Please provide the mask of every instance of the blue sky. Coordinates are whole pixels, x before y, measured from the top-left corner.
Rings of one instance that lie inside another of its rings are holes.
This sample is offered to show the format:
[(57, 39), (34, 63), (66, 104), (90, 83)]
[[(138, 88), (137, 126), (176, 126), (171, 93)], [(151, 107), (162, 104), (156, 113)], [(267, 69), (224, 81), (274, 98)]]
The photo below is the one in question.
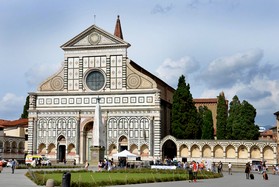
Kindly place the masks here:
[(129, 1), (131, 0), (113, 1), (82, 0), (78, 1), (64, 0), (24, 0), (1, 0), (0, 13), (0, 55), (1, 59), (0, 78), (0, 119), (15, 119), (20, 118), (27, 93), (36, 91), (39, 83), (58, 70), (63, 60), (63, 51), (60, 46), (93, 24), (113, 34), (117, 15), (120, 15), (124, 40), (132, 44), (128, 51), (128, 57), (175, 88), (177, 84), (178, 77), (183, 73), (186, 77), (186, 82), (190, 84), (193, 98), (215, 98), (221, 91), (225, 92), (226, 98), (230, 101), (235, 94), (241, 101), (246, 100), (255, 107), (257, 111), (256, 124), (263, 126), (269, 125), (273, 126), (276, 122), (274, 112), (279, 111), (279, 68), (278, 64), (279, 56), (279, 41), (278, 37), (279, 29), (279, 1), (273, 0), (177, 0)]

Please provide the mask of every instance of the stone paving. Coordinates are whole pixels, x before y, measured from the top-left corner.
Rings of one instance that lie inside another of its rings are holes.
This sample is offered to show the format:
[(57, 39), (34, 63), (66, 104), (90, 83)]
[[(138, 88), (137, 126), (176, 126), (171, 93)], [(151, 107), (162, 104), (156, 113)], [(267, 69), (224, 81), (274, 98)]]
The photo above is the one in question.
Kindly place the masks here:
[[(227, 172), (224, 172), (224, 177), (216, 179), (199, 180), (195, 183), (190, 183), (187, 181), (168, 182), (160, 183), (137, 184), (121, 186), (113, 186), (116, 187), (171, 187), (169, 186), (178, 187), (189, 187), (193, 186), (198, 187), (255, 187), (279, 187), (279, 175), (275, 175), (269, 174), (269, 180), (263, 180), (261, 174), (255, 173), (254, 172), (255, 180), (246, 179), (245, 173), (239, 172), (234, 172), (233, 175), (228, 175)], [(29, 170), (23, 169), (19, 169), (15, 170), (15, 174), (11, 174), (11, 168), (4, 168), (0, 176), (0, 186), (7, 187), (37, 187), (37, 185), (35, 184), (24, 175)]]
[(26, 169), (16, 169), (14, 174), (12, 174), (12, 172), (11, 168), (8, 168), (6, 166), (0, 174), (0, 186), (3, 187), (37, 187), (37, 185), (32, 181), (24, 175), (28, 170)]

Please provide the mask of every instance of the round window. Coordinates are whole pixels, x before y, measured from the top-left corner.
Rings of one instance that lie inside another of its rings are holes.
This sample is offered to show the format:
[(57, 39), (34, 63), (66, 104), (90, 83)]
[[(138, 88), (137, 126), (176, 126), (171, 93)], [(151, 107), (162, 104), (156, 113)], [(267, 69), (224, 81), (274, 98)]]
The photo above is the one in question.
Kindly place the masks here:
[(99, 90), (103, 88), (105, 84), (105, 78), (103, 74), (99, 71), (95, 71), (97, 70), (93, 71), (92, 71), (87, 75), (86, 80), (86, 84), (88, 88), (94, 91), (95, 91)]

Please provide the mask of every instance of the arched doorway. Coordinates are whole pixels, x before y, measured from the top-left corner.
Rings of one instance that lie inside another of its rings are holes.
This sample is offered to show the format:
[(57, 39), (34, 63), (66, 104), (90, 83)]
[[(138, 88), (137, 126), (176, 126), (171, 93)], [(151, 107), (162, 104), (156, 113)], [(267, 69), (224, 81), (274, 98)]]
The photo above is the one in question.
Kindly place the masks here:
[(164, 144), (162, 148), (162, 153), (163, 159), (167, 158), (172, 159), (175, 157), (177, 157), (177, 148), (175, 143), (171, 140), (167, 140)]
[(46, 153), (46, 145), (43, 143), (41, 143), (38, 148), (38, 154), (43, 155), (47, 154)]
[(90, 152), (91, 154), (90, 148), (92, 145), (93, 129), (93, 121), (88, 122), (84, 127), (83, 134), (83, 161), (85, 162), (86, 160), (89, 161), (91, 160), (91, 156)]
[(119, 152), (123, 151), (124, 150), (128, 150), (128, 140), (126, 136), (121, 136), (119, 139)]
[(66, 140), (64, 136), (62, 135), (60, 136), (59, 136), (57, 140), (58, 148), (58, 153), (57, 157), (59, 161), (59, 162), (63, 162), (64, 160), (65, 158), (66, 160)]
[(117, 148), (115, 144), (112, 144), (109, 146), (108, 155), (111, 156), (116, 153), (117, 153)]

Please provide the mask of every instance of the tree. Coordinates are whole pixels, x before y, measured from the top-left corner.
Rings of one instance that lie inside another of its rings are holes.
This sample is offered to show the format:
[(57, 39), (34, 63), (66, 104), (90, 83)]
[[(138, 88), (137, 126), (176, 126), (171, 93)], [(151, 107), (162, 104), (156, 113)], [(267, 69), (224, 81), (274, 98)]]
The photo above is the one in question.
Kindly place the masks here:
[(218, 97), (217, 109), (217, 113), (216, 120), (217, 131), (216, 135), (218, 140), (226, 139), (226, 127), (228, 115), (228, 109), (224, 94), (224, 92), (221, 92)]
[(201, 135), (201, 125), (200, 123), (201, 121), (198, 115), (198, 113), (193, 101), (192, 95), (190, 92), (190, 85), (186, 84), (184, 75), (181, 75), (178, 82), (178, 87), (173, 96), (172, 117), (172, 135), (179, 139), (200, 139)]
[(255, 124), (256, 110), (251, 104), (244, 100), (238, 108), (239, 112), (239, 116), (238, 114), (237, 117), (234, 121), (232, 129), (232, 135), (234, 139), (241, 140), (257, 140), (260, 134), (259, 131), (259, 127), (256, 125)]
[(25, 104), (23, 108), (23, 113), (21, 114), (21, 118), (28, 118), (28, 114), (29, 104), (29, 94), (26, 98), (26, 100)]
[(213, 121), (212, 114), (211, 110), (210, 110), (205, 106), (200, 106), (199, 108), (199, 112), (201, 116), (202, 120), (202, 132), (201, 139), (214, 139), (214, 134)]
[(233, 139), (237, 138), (233, 136), (233, 128), (234, 124), (235, 124), (239, 123), (240, 113), (241, 102), (240, 102), (238, 97), (235, 95), (230, 103), (230, 106), (228, 119), (226, 129), (226, 139)]

